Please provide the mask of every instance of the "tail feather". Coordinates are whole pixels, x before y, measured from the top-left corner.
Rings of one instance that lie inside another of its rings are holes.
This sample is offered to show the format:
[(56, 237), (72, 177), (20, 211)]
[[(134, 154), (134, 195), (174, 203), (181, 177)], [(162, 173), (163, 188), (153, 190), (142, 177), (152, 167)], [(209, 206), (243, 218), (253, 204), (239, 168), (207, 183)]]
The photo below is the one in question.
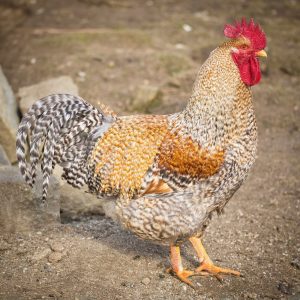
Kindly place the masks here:
[[(97, 128), (107, 128), (107, 123), (112, 123), (112, 118), (106, 117), (103, 112), (78, 97), (66, 94), (57, 94), (45, 97), (35, 103), (24, 117), (20, 123), (17, 135), (16, 148), (18, 162), (21, 173), (28, 184), (32, 186), (35, 182), (38, 163), (41, 161), (41, 167), (43, 175), (43, 201), (46, 200), (49, 182), (49, 178), (55, 165), (58, 164), (62, 165), (64, 172), (63, 177), (72, 185), (79, 188), (88, 182), (88, 167), (86, 162), (89, 153), (96, 141), (95, 136), (100, 137), (94, 134)], [(25, 158), (29, 153), (29, 161)], [(27, 146), (27, 140), (29, 144), (29, 149)]]

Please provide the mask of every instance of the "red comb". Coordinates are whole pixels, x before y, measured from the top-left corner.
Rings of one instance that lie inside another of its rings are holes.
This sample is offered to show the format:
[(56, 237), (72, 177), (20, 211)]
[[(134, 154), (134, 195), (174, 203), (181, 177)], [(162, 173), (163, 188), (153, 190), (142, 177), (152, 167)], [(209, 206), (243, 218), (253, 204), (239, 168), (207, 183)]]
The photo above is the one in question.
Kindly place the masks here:
[(261, 50), (265, 48), (266, 46), (266, 38), (265, 34), (259, 25), (254, 23), (253, 19), (251, 17), (249, 24), (247, 24), (246, 18), (242, 18), (241, 22), (236, 21), (234, 25), (226, 24), (224, 28), (224, 35), (229, 38), (236, 38), (240, 36), (243, 36), (247, 38), (251, 41), (252, 45), (253, 48), (257, 50)]

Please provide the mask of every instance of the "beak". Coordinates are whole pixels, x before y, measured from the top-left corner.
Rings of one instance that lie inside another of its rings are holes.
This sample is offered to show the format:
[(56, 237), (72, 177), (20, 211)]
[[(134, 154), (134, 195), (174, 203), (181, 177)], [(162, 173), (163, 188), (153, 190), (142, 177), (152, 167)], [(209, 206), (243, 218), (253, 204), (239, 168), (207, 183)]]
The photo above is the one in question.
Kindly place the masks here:
[(265, 50), (261, 50), (257, 52), (255, 52), (255, 54), (256, 56), (261, 57), (267, 57), (267, 54)]

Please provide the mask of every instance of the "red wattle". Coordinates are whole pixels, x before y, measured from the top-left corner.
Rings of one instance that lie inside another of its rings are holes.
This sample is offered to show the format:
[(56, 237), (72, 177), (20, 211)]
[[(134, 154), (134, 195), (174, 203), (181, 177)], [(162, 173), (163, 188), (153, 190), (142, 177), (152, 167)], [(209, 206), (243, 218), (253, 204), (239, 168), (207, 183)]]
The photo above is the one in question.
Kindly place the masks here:
[(261, 76), (260, 68), (258, 59), (253, 55), (247, 56), (249, 55), (243, 55), (236, 53), (232, 53), (232, 56), (234, 61), (238, 67), (242, 81), (247, 85), (251, 86), (256, 84), (260, 82)]

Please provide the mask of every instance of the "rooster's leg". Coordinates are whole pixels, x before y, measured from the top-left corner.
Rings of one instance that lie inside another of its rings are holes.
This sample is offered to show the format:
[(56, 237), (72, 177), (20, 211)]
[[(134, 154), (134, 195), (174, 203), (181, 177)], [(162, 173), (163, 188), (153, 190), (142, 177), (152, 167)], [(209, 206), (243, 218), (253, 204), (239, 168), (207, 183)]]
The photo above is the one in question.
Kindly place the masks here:
[(240, 276), (240, 272), (233, 270), (225, 268), (218, 267), (214, 265), (212, 261), (209, 257), (205, 249), (204, 248), (200, 239), (196, 237), (193, 237), (189, 239), (193, 246), (198, 256), (200, 261), (200, 265), (195, 271), (196, 275), (198, 273), (205, 274), (202, 272), (207, 272), (207, 274), (210, 274), (215, 276), (219, 279), (220, 279), (219, 274), (227, 274), (231, 275)]
[(171, 245), (170, 250), (170, 255), (172, 270), (180, 280), (184, 282), (192, 287), (194, 287), (192, 283), (188, 278), (189, 277), (195, 274), (194, 273), (193, 271), (185, 270), (182, 265), (182, 261), (181, 257), (180, 250), (179, 246)]

